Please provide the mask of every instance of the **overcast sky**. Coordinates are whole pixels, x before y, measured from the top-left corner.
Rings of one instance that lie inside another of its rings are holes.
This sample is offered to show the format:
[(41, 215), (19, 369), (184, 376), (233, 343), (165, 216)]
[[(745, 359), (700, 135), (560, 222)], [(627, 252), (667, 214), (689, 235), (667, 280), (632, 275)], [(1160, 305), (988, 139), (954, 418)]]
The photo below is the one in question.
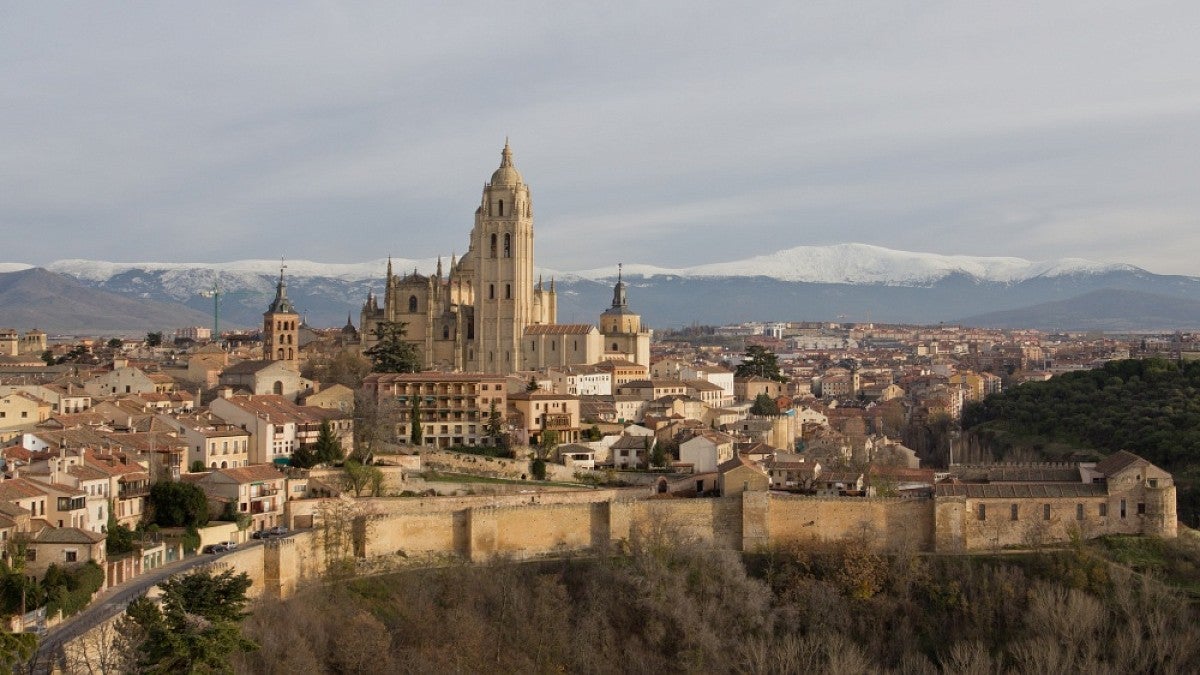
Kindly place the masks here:
[(1070, 256), (1137, 264), (1155, 272), (1200, 275), (1200, 2), (961, 2), (852, 1), (567, 3), (358, 3), (306, 2), (55, 3), (0, 1), (0, 262), (44, 263), (61, 258), (185, 262), (280, 257), (351, 263), (390, 254), (411, 259), (464, 251), (483, 183), (496, 166), (506, 134), (534, 197), (539, 266), (571, 271), (627, 261), (679, 266), (735, 259), (795, 246), (859, 242), (906, 250), (1046, 259)]

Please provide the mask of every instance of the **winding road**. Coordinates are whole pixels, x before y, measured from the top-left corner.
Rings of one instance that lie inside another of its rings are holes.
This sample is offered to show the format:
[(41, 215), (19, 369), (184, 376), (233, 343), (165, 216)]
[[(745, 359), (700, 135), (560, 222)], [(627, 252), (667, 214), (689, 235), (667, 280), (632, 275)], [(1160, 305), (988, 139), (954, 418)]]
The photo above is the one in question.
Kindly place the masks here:
[[(39, 673), (50, 672), (49, 664), (62, 661), (64, 657), (63, 646), (78, 638), (93, 628), (123, 612), (130, 602), (164, 580), (199, 567), (219, 561), (226, 553), (215, 554), (199, 554), (170, 563), (122, 583), (104, 590), (96, 599), (83, 610), (50, 629), (39, 640), (34, 671)], [(237, 550), (264, 545), (262, 540), (253, 540), (240, 546)]]

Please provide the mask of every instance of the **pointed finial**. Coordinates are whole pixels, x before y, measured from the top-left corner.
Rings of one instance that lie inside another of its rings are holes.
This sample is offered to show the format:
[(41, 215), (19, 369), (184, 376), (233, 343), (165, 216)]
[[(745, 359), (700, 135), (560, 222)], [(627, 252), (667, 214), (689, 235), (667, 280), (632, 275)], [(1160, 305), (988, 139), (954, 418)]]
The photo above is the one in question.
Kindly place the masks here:
[(389, 254), (387, 265), (387, 278), (390, 279), (393, 275), (393, 271), (392, 258)]
[(542, 274), (539, 274), (538, 282), (537, 286), (537, 290), (540, 291), (543, 289), (543, 278)]
[(508, 142), (508, 138), (506, 135), (505, 145), (502, 152), (502, 158), (501, 167), (512, 166), (512, 152)]
[(550, 293), (555, 293), (555, 277), (552, 276), (549, 289)]
[(436, 276), (440, 279), (443, 274), (442, 259), (439, 254), (437, 261)]
[(618, 263), (618, 282), (619, 284), (622, 280), (623, 263)]

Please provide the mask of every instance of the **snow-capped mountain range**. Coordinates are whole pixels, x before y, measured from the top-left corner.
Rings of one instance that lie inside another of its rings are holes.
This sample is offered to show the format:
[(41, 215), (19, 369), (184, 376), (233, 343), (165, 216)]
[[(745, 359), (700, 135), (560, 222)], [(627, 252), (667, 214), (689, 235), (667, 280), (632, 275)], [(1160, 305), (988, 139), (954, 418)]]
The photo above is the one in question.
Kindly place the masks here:
[[(1048, 302), (1058, 302), (1108, 289), (1155, 295), (1171, 300), (1200, 301), (1200, 278), (1157, 275), (1131, 265), (1095, 262), (1076, 258), (1036, 261), (1007, 257), (954, 256), (892, 250), (862, 243), (828, 246), (802, 246), (736, 261), (675, 268), (626, 263), (622, 270), (631, 287), (630, 302), (652, 327), (665, 327), (696, 323), (717, 324), (753, 320), (830, 320), (931, 323), (1006, 311), (1005, 323), (1022, 326), (1020, 309)], [(220, 288), (222, 326), (256, 326), (273, 292), (282, 264), (276, 260), (248, 260), (219, 263), (124, 263), (62, 259), (44, 266), (89, 287), (137, 299), (181, 304), (212, 316), (212, 289)], [(348, 318), (355, 324), (368, 291), (381, 292), (388, 260), (344, 264), (285, 260), (289, 296), (312, 326), (342, 325)], [(569, 272), (542, 268), (535, 273), (558, 281), (560, 322), (593, 322), (609, 304), (616, 266)], [(1087, 304), (1096, 320), (1077, 315), (1067, 327), (1127, 329), (1151, 321), (1144, 329), (1200, 326), (1200, 316), (1192, 317), (1193, 305), (1180, 306), (1177, 318), (1160, 307), (1154, 316), (1138, 316), (1135, 306), (1103, 311), (1102, 292)], [(439, 259), (392, 259), (394, 273), (433, 273)], [(31, 268), (23, 263), (0, 263), (0, 274)], [(1039, 322), (1059, 312), (1041, 312)]]
[[(1130, 265), (1103, 263), (1077, 258), (1035, 261), (1012, 257), (985, 257), (900, 251), (866, 244), (841, 244), (829, 246), (801, 246), (742, 260), (677, 268), (670, 268), (638, 263), (624, 265), (625, 274), (646, 277), (764, 277), (790, 282), (833, 284), (879, 284), (895, 286), (924, 286), (954, 274), (969, 276), (983, 282), (1014, 283), (1037, 277), (1143, 270)], [(75, 277), (83, 282), (102, 283), (131, 271), (158, 272), (172, 295), (180, 300), (209, 289), (215, 280), (253, 287), (259, 286), (261, 278), (278, 276), (281, 262), (270, 260), (245, 260), (221, 263), (200, 263), (114, 262), (68, 259), (46, 264), (46, 269)], [(302, 260), (285, 260), (287, 278), (319, 277), (344, 281), (368, 281), (381, 279), (386, 271), (386, 258), (360, 263), (324, 263)], [(616, 265), (574, 272), (543, 269), (540, 274), (567, 279), (606, 280), (617, 276)], [(421, 259), (392, 259), (397, 274), (414, 269), (426, 274), (436, 270), (437, 258)], [(0, 272), (31, 268), (22, 263), (0, 263)]]

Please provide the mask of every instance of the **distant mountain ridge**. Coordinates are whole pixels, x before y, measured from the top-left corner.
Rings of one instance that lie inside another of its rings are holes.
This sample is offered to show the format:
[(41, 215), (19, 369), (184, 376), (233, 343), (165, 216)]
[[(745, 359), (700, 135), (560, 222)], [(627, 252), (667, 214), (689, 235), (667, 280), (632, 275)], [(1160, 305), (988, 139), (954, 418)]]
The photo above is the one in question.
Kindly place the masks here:
[(49, 333), (84, 334), (98, 333), (119, 334), (136, 334), (190, 325), (206, 325), (210, 322), (207, 315), (175, 304), (140, 298), (133, 298), (84, 285), (75, 278), (39, 268), (0, 273), (0, 327), (11, 327), (22, 331), (37, 328)]
[[(1172, 315), (1167, 306), (1179, 299), (1174, 328), (1200, 326), (1186, 302), (1200, 302), (1200, 278), (1158, 275), (1132, 265), (1103, 263), (1073, 258), (1039, 261), (1005, 257), (950, 256), (892, 250), (862, 243), (831, 246), (802, 246), (737, 261), (674, 269), (633, 263), (623, 266), (631, 303), (652, 327), (776, 320), (831, 320), (924, 323), (950, 322), (1002, 312), (1017, 312), (987, 321), (1012, 321), (1007, 327), (1025, 327), (1033, 318), (1015, 311), (1049, 302), (1065, 301), (1105, 289), (1142, 293), (1159, 298), (1159, 317)], [(222, 290), (222, 326), (256, 326), (273, 293), (281, 262), (270, 260), (248, 260), (220, 263), (123, 263), (62, 259), (46, 266), (53, 271), (69, 275), (85, 285), (129, 297), (181, 304), (212, 317), (211, 289)], [(381, 294), (388, 259), (349, 264), (285, 261), (289, 295), (312, 326), (339, 326), (349, 317), (354, 324), (369, 290)], [(560, 322), (593, 322), (609, 304), (616, 266), (574, 272), (540, 269), (535, 273), (558, 280)], [(1064, 322), (1055, 328), (1126, 330), (1139, 320), (1130, 305), (1114, 314), (1093, 300), (1086, 305), (1099, 314), (1059, 313)], [(398, 275), (415, 269), (427, 275), (436, 269), (437, 259), (396, 259), (392, 263)], [(23, 268), (21, 263), (0, 263), (0, 270)]]

